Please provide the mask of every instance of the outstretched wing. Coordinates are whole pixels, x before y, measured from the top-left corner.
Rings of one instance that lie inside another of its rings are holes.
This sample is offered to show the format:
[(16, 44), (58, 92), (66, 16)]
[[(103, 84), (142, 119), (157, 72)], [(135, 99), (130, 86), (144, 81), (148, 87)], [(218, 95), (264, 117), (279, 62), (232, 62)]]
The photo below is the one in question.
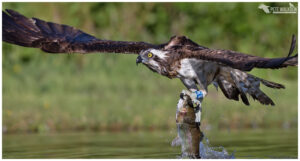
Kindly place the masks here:
[(6, 9), (7, 13), (3, 12), (2, 31), (3, 37), (3, 41), (14, 44), (27, 47), (39, 48), (46, 52), (51, 53), (88, 53), (95, 52), (118, 53), (132, 53), (139, 54), (140, 51), (150, 48), (160, 48), (161, 45), (156, 45), (150, 44), (143, 42), (136, 42), (118, 41), (104, 40), (98, 39), (75, 28), (70, 26), (58, 24), (50, 22), (46, 22), (42, 20), (35, 18), (30, 19), (12, 10), (7, 10)]
[[(185, 45), (180, 48), (177, 47), (181, 45), (172, 40), (168, 43), (172, 45), (166, 45), (166, 47), (169, 47), (168, 50), (176, 50), (181, 53), (181, 58), (196, 58), (200, 59), (219, 63), (237, 69), (244, 71), (249, 71), (255, 68), (270, 68), (274, 69), (279, 68), (290, 66), (297, 66), (298, 62), (298, 55), (291, 56), (295, 48), (296, 43), (296, 39), (293, 34), (291, 46), (287, 57), (279, 58), (264, 58), (245, 54), (229, 50), (219, 50), (211, 49), (195, 45)], [(179, 42), (186, 42), (191, 41), (185, 37), (178, 37), (183, 40)]]

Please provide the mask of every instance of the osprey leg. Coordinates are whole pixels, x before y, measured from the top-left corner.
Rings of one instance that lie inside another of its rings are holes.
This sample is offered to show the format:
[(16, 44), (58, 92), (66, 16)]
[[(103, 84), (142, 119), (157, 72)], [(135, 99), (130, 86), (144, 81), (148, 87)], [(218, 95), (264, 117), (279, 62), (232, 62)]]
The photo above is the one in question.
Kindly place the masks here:
[(195, 110), (195, 114), (196, 118), (195, 117), (196, 126), (197, 124), (200, 128), (201, 119), (201, 115), (202, 109), (201, 102), (203, 99), (204, 95), (202, 91), (197, 91), (193, 92), (196, 94), (196, 99), (193, 99), (197, 101), (196, 102), (194, 101), (196, 104)]

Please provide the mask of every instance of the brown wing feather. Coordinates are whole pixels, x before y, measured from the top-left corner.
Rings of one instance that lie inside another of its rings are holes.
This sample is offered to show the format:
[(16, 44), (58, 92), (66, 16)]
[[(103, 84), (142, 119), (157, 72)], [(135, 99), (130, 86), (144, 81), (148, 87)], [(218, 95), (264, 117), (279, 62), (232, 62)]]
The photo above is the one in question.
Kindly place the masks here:
[[(245, 71), (250, 71), (254, 68), (270, 68), (274, 69), (279, 68), (290, 66), (297, 66), (298, 60), (298, 55), (291, 56), (295, 48), (296, 40), (295, 36), (293, 34), (290, 50), (287, 57), (279, 58), (264, 58), (245, 54), (229, 50), (219, 50), (211, 49), (195, 44), (190, 40), (184, 37), (176, 37), (181, 40), (177, 41), (173, 40), (168, 43), (170, 44), (165, 46), (169, 48), (167, 49), (176, 51), (180, 53), (179, 59), (186, 58), (198, 58), (204, 60), (216, 62), (237, 69)], [(186, 44), (181, 43), (185, 42)]]
[(75, 28), (70, 26), (58, 24), (50, 22), (46, 22), (42, 20), (35, 18), (30, 19), (12, 10), (7, 10), (6, 9), (7, 13), (3, 12), (3, 21), (2, 19), (3, 25), (2, 29), (3, 37), (3, 41), (14, 44), (27, 47), (41, 48), (43, 51), (51, 53), (86, 53), (97, 52), (120, 53), (132, 53), (139, 54), (140, 51), (150, 48), (160, 48), (162, 45), (155, 45), (142, 42), (113, 41), (107, 40), (102, 40), (98, 39)]

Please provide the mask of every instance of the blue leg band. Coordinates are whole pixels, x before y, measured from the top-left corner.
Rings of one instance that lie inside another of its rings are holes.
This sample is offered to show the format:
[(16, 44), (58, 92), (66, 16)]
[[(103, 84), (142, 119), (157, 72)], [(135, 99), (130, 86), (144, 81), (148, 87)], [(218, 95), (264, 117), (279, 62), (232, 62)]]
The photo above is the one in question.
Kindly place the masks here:
[(198, 99), (203, 98), (203, 94), (202, 91), (195, 91), (196, 97)]

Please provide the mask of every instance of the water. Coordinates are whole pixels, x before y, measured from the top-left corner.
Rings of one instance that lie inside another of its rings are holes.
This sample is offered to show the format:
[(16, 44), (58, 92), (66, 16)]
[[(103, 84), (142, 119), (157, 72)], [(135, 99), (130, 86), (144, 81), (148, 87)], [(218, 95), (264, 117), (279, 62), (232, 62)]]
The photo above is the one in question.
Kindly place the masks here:
[[(267, 130), (245, 131), (220, 132), (211, 132), (205, 135), (210, 139), (209, 143), (204, 144), (208, 150), (210, 150), (213, 152), (207, 153), (207, 158), (240, 158), (244, 159), (253, 158), (253, 159), (268, 158), (274, 159), (275, 158), (298, 158), (298, 134), (297, 129), (284, 131), (286, 130), (276, 129), (278, 130)], [(219, 153), (215, 152), (218, 151)]]
[[(17, 135), (3, 134), (3, 158), (178, 158), (180, 155), (180, 147), (173, 147), (170, 145), (172, 140), (176, 137), (177, 133), (175, 128), (172, 132), (149, 132), (95, 133), (75, 133), (53, 134), (19, 134)], [(203, 146), (205, 146), (207, 151), (206, 157), (214, 157), (209, 155), (213, 154), (219, 156), (226, 154), (229, 156), (234, 152), (234, 158), (297, 158), (298, 154), (297, 145), (297, 130), (290, 130), (286, 131), (282, 130), (252, 131), (213, 131), (204, 132), (210, 141), (208, 144), (205, 140)], [(202, 152), (205, 150), (202, 148)]]
[(204, 137), (203, 141), (200, 142), (199, 146), (200, 155), (202, 159), (235, 159), (234, 153), (230, 154), (227, 151), (223, 146), (215, 147), (212, 146), (209, 142), (208, 138), (206, 137)]

